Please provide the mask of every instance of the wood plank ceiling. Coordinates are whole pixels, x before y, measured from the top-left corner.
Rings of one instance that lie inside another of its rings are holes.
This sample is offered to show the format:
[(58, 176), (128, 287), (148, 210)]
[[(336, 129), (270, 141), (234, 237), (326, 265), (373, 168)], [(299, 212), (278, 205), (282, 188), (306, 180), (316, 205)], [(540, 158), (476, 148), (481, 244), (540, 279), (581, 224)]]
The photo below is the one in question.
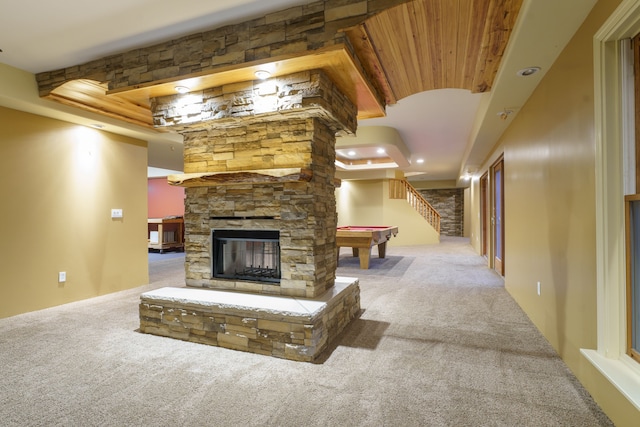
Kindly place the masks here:
[[(289, 73), (315, 68), (323, 68), (346, 89), (345, 93), (358, 105), (360, 119), (384, 116), (384, 107), (367, 87), (372, 84), (384, 97), (385, 104), (394, 104), (402, 98), (425, 91), (444, 88), (461, 88), (476, 93), (490, 90), (523, 0), (414, 0), (389, 9), (368, 19), (359, 25), (345, 30), (358, 58), (371, 82), (359, 73), (350, 59), (331, 49), (325, 52), (308, 52), (303, 57), (281, 59), (279, 67)], [(173, 93), (176, 82), (159, 82), (141, 90), (107, 92), (106, 85), (88, 80), (77, 80), (61, 86), (47, 96), (51, 99), (146, 127), (153, 128), (149, 97)], [(255, 67), (261, 65), (248, 63), (231, 69), (212, 70), (208, 75), (190, 76), (202, 85), (226, 84), (235, 79), (242, 81), (250, 80)], [(348, 78), (353, 80), (349, 86)]]
[(347, 31), (349, 38), (370, 74), (375, 77), (385, 95), (387, 104), (394, 104), (399, 100), (413, 94), (435, 89), (450, 88), (466, 89), (474, 93), (490, 91), (523, 0), (417, 0), (397, 6), (370, 18), (362, 24)]

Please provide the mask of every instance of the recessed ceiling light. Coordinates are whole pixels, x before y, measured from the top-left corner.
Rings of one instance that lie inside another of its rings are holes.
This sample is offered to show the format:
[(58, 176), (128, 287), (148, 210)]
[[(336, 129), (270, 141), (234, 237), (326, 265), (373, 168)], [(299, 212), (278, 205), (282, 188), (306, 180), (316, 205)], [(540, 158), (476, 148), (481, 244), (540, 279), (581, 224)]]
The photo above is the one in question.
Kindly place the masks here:
[(381, 148), (378, 148), (377, 151), (378, 154), (383, 154), (385, 153), (385, 149)]
[(349, 156), (355, 156), (356, 154), (356, 152), (352, 150), (347, 153)]
[(532, 66), (534, 67), (528, 67), (517, 71), (517, 75), (519, 76), (526, 77), (534, 74), (541, 70), (541, 68), (537, 66)]
[(265, 70), (259, 70), (255, 72), (255, 76), (259, 79), (263, 80), (268, 78), (272, 75), (271, 74), (269, 71)]
[(175, 86), (176, 93), (177, 92), (181, 94), (185, 94), (189, 92), (190, 90), (190, 88), (186, 86)]
[(417, 159), (416, 161), (419, 165), (420, 164), (424, 163), (424, 159), (420, 158), (421, 159)]

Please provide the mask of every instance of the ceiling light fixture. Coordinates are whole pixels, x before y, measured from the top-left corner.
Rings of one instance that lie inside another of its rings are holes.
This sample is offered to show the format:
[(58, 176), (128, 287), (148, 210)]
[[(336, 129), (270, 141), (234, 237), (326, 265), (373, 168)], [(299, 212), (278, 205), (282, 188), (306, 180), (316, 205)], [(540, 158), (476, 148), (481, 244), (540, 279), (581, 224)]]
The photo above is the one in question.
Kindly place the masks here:
[(347, 153), (349, 156), (355, 156), (356, 154), (356, 152), (352, 150)]
[(261, 80), (264, 80), (270, 77), (271, 75), (271, 73), (269, 71), (265, 70), (258, 70), (254, 73), (257, 78)]
[(383, 154), (385, 153), (385, 149), (381, 148), (378, 148), (377, 151), (378, 154)]
[(189, 92), (190, 90), (190, 88), (186, 86), (175, 86), (176, 93), (177, 92), (181, 94), (185, 94)]
[(540, 71), (542, 69), (541, 68), (537, 66), (532, 66), (534, 67), (528, 67), (517, 71), (517, 75), (523, 77), (527, 77), (532, 75)]
[(416, 161), (419, 165), (420, 164), (424, 163), (424, 159), (420, 158), (421, 159), (417, 159)]
[(514, 111), (510, 109), (504, 109), (504, 110), (497, 113), (501, 120), (506, 120), (510, 115), (514, 113)]

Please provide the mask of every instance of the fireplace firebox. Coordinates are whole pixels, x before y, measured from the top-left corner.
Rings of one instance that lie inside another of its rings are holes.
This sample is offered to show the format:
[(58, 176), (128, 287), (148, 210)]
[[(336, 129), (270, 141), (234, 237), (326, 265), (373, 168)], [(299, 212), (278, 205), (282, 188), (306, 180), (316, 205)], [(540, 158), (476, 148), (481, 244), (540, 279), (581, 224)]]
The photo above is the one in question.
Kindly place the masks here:
[(279, 230), (243, 230), (215, 229), (211, 231), (212, 253), (212, 262), (211, 271), (214, 278), (281, 283)]

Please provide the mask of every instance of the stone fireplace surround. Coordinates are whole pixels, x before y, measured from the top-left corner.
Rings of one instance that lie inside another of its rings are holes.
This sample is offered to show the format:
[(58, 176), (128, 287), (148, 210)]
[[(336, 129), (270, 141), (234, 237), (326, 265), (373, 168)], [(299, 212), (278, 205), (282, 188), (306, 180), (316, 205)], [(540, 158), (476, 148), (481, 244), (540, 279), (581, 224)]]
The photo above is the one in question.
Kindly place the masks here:
[[(355, 132), (357, 110), (322, 71), (313, 70), (259, 82), (248, 82), (209, 89), (189, 95), (189, 102), (179, 95), (151, 100), (156, 125), (172, 127), (184, 135), (185, 175), (169, 177), (170, 183), (186, 186), (185, 213), (185, 268), (187, 288), (166, 288), (142, 294), (140, 308), (140, 328), (143, 332), (296, 360), (313, 361), (360, 311), (359, 285), (357, 279), (336, 278), (336, 272), (335, 139), (336, 133), (351, 134)], [(211, 229), (262, 230), (280, 230), (281, 283), (214, 278), (211, 271)]]

